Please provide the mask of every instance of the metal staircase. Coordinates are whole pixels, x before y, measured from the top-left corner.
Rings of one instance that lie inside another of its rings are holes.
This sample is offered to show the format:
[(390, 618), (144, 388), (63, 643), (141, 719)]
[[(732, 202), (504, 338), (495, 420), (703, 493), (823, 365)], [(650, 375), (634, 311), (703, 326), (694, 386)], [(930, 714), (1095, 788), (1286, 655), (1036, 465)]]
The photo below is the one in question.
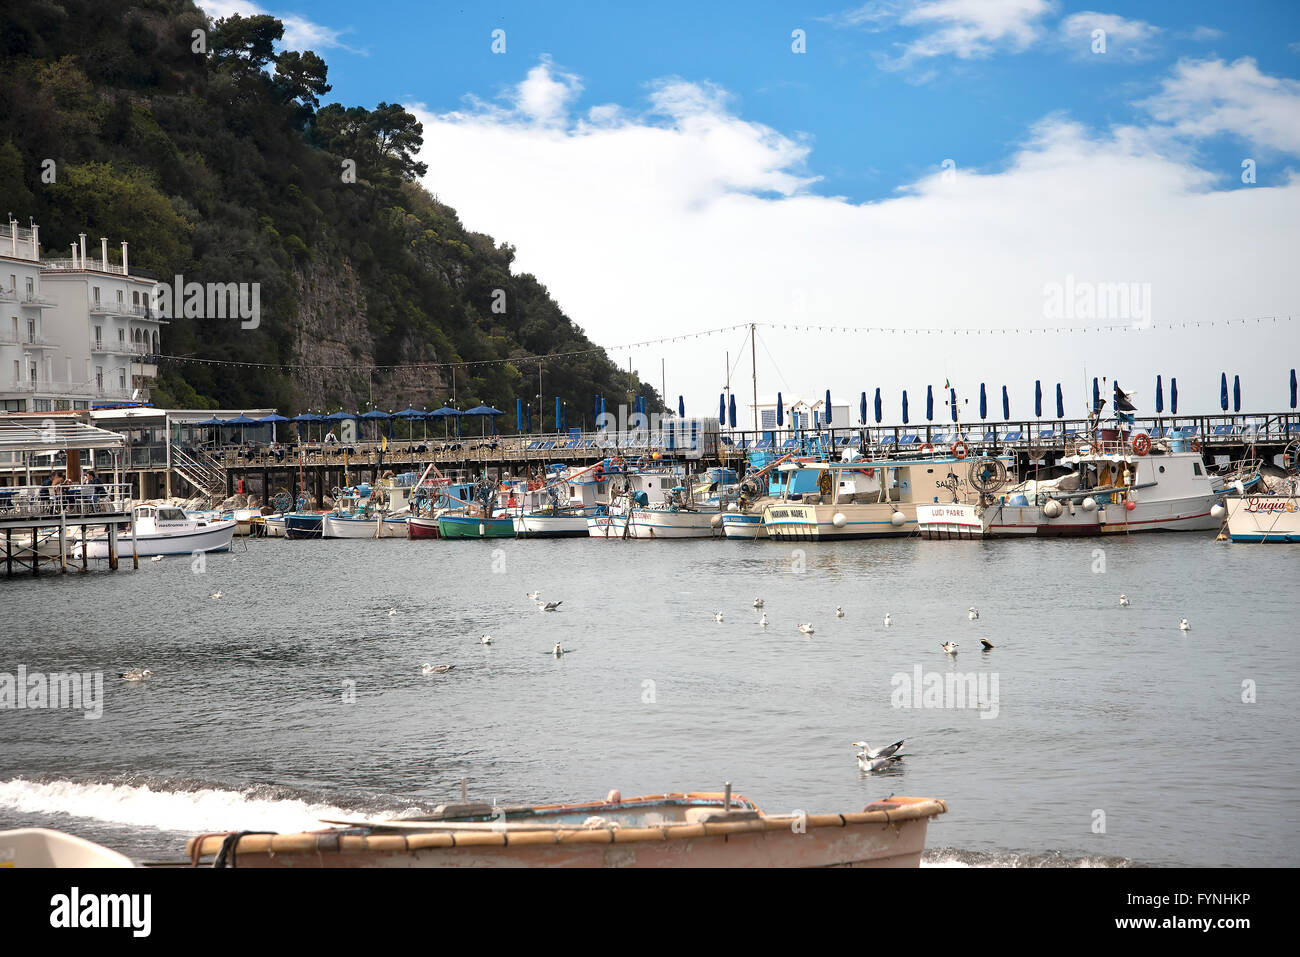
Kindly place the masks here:
[(207, 497), (215, 503), (226, 498), (227, 477), (225, 468), (217, 461), (200, 452), (198, 457), (191, 456), (174, 445), (171, 450), (171, 462), (173, 472), (183, 478), (202, 495)]

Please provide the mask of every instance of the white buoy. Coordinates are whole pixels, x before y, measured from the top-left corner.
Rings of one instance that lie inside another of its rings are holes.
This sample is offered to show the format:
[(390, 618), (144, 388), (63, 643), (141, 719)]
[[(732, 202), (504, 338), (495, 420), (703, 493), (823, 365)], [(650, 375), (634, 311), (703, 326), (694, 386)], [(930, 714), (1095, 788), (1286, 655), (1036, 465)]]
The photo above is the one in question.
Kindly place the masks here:
[(1216, 519), (1222, 519), (1226, 513), (1226, 508), (1221, 504), (1217, 503), (1212, 506), (1210, 512), (1211, 516)]
[(1093, 497), (1086, 497), (1082, 502), (1082, 507), (1085, 511), (1090, 512), (1095, 511), (1099, 505)]
[(847, 518), (843, 513), (837, 512), (832, 516), (832, 523), (835, 527), (840, 529), (844, 528), (847, 523)]
[(902, 526), (906, 521), (906, 516), (900, 511), (895, 510), (892, 514), (890, 520), (891, 524), (896, 527)]
[(1048, 501), (1043, 507), (1043, 513), (1049, 518), (1053, 519), (1059, 517), (1062, 513), (1062, 508), (1059, 502), (1053, 499)]

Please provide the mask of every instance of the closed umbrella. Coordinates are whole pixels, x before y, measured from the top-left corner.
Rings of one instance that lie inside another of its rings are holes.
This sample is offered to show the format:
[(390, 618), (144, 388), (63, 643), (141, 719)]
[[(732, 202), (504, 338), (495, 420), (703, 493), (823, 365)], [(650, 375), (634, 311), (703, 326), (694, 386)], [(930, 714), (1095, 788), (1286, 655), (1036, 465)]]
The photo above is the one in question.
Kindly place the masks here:
[(562, 404), (560, 396), (555, 396), (555, 429), (557, 433), (562, 431)]
[(1035, 380), (1035, 394), (1034, 405), (1036, 418), (1042, 418), (1042, 395), (1041, 380)]
[(726, 397), (725, 393), (720, 393), (719, 404), (719, 419), (721, 425), (725, 426), (726, 422)]
[(1293, 410), (1297, 408), (1297, 374), (1294, 368), (1290, 372), (1290, 406)]
[(679, 403), (678, 408), (679, 418), (685, 418), (684, 405), (684, 400), (683, 396), (679, 395)]
[(1092, 410), (1095, 415), (1100, 412), (1104, 404), (1100, 396), (1099, 381), (1097, 377), (1093, 378), (1093, 395)]
[(1056, 403), (1057, 419), (1064, 419), (1064, 409), (1063, 394), (1061, 385), (1058, 381), (1056, 388)]
[(1239, 375), (1234, 375), (1233, 394), (1233, 412), (1238, 414), (1241, 410), (1241, 391)]
[(825, 413), (824, 417), (825, 423), (829, 426), (832, 421), (832, 414), (831, 395), (828, 389), (825, 396)]
[(523, 428), (523, 402), (522, 398), (516, 398), (516, 432), (522, 432)]
[(867, 421), (867, 399), (866, 392), (862, 391), (860, 399), (860, 420), (861, 424), (865, 425)]
[(958, 417), (957, 402), (955, 388), (950, 388), (950, 412), (952, 421), (957, 423)]
[(1003, 384), (1002, 391), (1003, 420), (1008, 422), (1010, 418), (1009, 407), (1009, 399), (1007, 386)]
[(883, 416), (881, 391), (878, 386), (875, 391), (874, 400), (874, 417), (877, 424), (881, 424)]
[(926, 417), (927, 421), (933, 421), (934, 402), (932, 386), (927, 385), (926, 412)]
[(601, 420), (605, 422), (606, 426), (610, 423), (608, 423), (606, 407), (606, 398), (602, 395), (600, 398), (600, 402), (599, 413)]
[(1162, 414), (1164, 409), (1164, 401), (1162, 379), (1161, 375), (1157, 375), (1155, 399), (1155, 407), (1157, 414)]
[(902, 396), (902, 420), (905, 425), (909, 423), (909, 408), (907, 391), (903, 389)]
[(1177, 386), (1175, 377), (1171, 377), (1170, 394), (1170, 411), (1172, 415), (1177, 415), (1178, 395)]
[(987, 400), (985, 383), (982, 382), (980, 386), (979, 409), (979, 413), (981, 420), (987, 419)]
[[(778, 391), (776, 414), (776, 423), (778, 427), (782, 427), (784, 418), (783, 409), (783, 403), (782, 394)], [(1294, 404), (1294, 372), (1293, 374), (1293, 408)]]
[(736, 429), (737, 418), (736, 409), (736, 398), (734, 394), (730, 395), (729, 412), (730, 428)]
[(1227, 385), (1226, 372), (1221, 374), (1221, 409), (1226, 412), (1228, 407), (1228, 389)]
[(525, 406), (525, 424), (526, 432), (530, 434), (532, 433), (531, 403)]

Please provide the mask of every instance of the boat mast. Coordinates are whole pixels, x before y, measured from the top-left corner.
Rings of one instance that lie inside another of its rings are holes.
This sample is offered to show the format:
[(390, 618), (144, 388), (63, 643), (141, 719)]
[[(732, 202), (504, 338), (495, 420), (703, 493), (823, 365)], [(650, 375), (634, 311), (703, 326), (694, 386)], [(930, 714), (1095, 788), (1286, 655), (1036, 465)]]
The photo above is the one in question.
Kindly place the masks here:
[(756, 324), (751, 322), (750, 327), (751, 349), (751, 359), (752, 369), (754, 429), (756, 439), (759, 430), (758, 419), (757, 394), (756, 383)]

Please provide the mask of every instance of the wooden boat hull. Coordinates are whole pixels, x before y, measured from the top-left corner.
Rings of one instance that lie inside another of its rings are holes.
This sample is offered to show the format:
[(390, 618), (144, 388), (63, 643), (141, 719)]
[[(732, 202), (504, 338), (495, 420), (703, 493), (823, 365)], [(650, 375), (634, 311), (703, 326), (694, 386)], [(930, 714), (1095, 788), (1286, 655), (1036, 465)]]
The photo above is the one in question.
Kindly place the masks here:
[(1194, 499), (1159, 502), (1135, 502), (1132, 510), (1126, 509), (1122, 503), (1111, 503), (1089, 511), (1076, 503), (1072, 512), (1067, 506), (1057, 518), (1048, 517), (1039, 505), (995, 505), (985, 507), (969, 504), (917, 506), (920, 534), (928, 539), (1028, 537), (1096, 537), (1105, 535), (1163, 531), (1202, 531), (1217, 528), (1221, 522), (1211, 514), (1215, 496), (1199, 496)]
[(285, 537), (291, 539), (322, 539), (323, 514), (313, 514), (297, 513), (284, 515)]
[[(859, 504), (851, 503), (810, 505), (790, 502), (777, 502), (763, 508), (763, 521), (770, 539), (778, 541), (804, 541), (885, 538), (910, 536), (917, 531), (916, 506), (908, 502)], [(903, 515), (902, 524), (895, 524), (892, 517), (896, 513)], [(836, 515), (845, 517), (842, 525), (836, 525)]]
[(588, 523), (586, 515), (559, 515), (525, 514), (515, 516), (513, 520), (516, 536), (520, 538), (588, 537)]
[(407, 520), (407, 533), (409, 539), (437, 539), (441, 537), (437, 518), (422, 518), (413, 516)]
[(755, 513), (728, 513), (723, 515), (722, 522), (723, 536), (730, 539), (764, 539), (768, 537), (766, 529), (763, 524), (761, 514)]
[(463, 516), (443, 516), (438, 519), (440, 537), (444, 539), (460, 539), (513, 538), (515, 534), (513, 520), (509, 518), (487, 518)]
[(1233, 542), (1277, 543), (1300, 542), (1300, 495), (1261, 495), (1226, 498), (1228, 534)]
[[(591, 811), (584, 825), (551, 827), (510, 822), (461, 825), (413, 824), (393, 832), (365, 827), (287, 835), (244, 835), (232, 849), (236, 867), (917, 867), (924, 848), (928, 819), (947, 810), (942, 800), (893, 796), (856, 813), (769, 815), (751, 811), (731, 816), (716, 808), (714, 813), (644, 826), (615, 826), (608, 821), (616, 815), (616, 806), (587, 805), (575, 822)], [(192, 838), (187, 848), (196, 866), (214, 858), (228, 835), (216, 834)]]

